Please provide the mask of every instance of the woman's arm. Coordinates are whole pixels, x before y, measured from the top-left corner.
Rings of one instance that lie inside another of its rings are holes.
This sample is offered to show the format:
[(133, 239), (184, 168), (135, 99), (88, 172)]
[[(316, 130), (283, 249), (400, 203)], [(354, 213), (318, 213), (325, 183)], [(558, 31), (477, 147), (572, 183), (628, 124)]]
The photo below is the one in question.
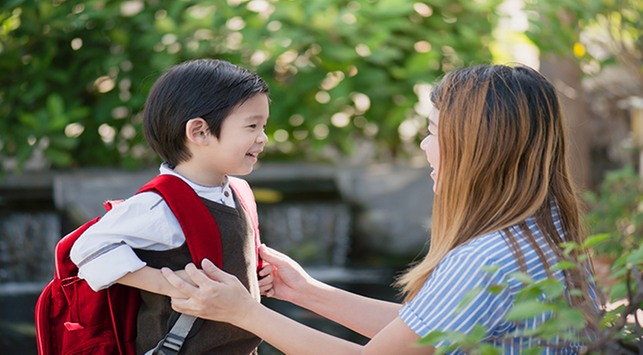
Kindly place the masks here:
[(198, 286), (191, 286), (167, 268), (162, 269), (163, 274), (171, 284), (189, 297), (188, 299), (172, 299), (172, 307), (179, 312), (195, 315), (203, 318), (230, 323), (254, 333), (287, 354), (410, 354), (433, 354), (433, 347), (416, 347), (412, 344), (420, 338), (397, 316), (386, 326), (365, 346), (349, 342), (309, 328), (265, 307), (252, 298), (237, 278), (218, 269), (211, 263), (204, 260), (201, 265), (208, 276), (201, 273), (191, 264), (186, 267), (187, 274)]
[(274, 267), (272, 283), (272, 290), (267, 292), (267, 296), (285, 300), (310, 310), (322, 316), (345, 326), (369, 338), (374, 336), (398, 316), (400, 304), (374, 299), (354, 294), (325, 284), (311, 277), (294, 261), (285, 255), (265, 246), (261, 246), (260, 251), (262, 259)]

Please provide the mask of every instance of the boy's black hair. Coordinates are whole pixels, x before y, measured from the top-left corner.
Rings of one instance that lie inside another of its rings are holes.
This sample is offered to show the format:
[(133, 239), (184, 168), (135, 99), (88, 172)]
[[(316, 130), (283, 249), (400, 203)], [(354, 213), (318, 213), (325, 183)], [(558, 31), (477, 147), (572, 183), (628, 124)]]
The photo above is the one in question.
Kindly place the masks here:
[(219, 138), (222, 123), (232, 110), (252, 96), (261, 93), (268, 94), (268, 86), (259, 76), (251, 71), (228, 62), (214, 59), (199, 59), (182, 63), (172, 67), (158, 79), (150, 91), (145, 106), (143, 128), (146, 139), (153, 150), (172, 167), (183, 161), (188, 160), (191, 156), (185, 145), (186, 136), (185, 129), (188, 120), (199, 117), (207, 122), (210, 132)]

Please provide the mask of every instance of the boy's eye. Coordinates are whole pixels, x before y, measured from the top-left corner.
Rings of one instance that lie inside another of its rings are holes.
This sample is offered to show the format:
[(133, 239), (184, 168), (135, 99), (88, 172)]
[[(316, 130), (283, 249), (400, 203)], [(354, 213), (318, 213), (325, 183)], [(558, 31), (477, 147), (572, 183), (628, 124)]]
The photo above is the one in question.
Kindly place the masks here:
[(250, 128), (256, 128), (256, 124), (251, 124), (253, 125), (249, 125)]

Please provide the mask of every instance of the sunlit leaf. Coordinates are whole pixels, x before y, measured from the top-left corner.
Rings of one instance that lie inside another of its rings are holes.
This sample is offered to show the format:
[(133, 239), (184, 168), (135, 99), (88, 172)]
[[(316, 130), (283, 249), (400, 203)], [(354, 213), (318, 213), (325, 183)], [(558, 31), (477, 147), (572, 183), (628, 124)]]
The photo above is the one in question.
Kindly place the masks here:
[(527, 284), (532, 284), (535, 282), (534, 281), (530, 276), (526, 274), (521, 272), (517, 272), (509, 275), (509, 278), (512, 278), (522, 282), (522, 283)]
[(508, 313), (505, 318), (506, 319), (512, 321), (522, 320), (532, 318), (540, 315), (546, 312), (552, 311), (555, 308), (551, 306), (553, 305), (546, 304), (532, 300), (533, 301), (525, 301), (520, 303), (516, 303), (512, 309)]
[(497, 271), (500, 266), (501, 265), (495, 264), (493, 265), (486, 265), (480, 268), (480, 270), (490, 274), (492, 274)]
[(538, 284), (542, 290), (547, 296), (547, 298), (552, 299), (558, 297), (563, 293), (565, 289), (565, 285), (558, 281), (553, 279), (548, 279)]
[(444, 339), (445, 335), (445, 333), (440, 331), (433, 331), (421, 339), (416, 342), (416, 344), (421, 345), (432, 345), (438, 343)]
[(600, 233), (602, 234), (598, 234), (588, 237), (582, 245), (582, 248), (588, 248), (597, 244), (610, 238), (610, 234), (608, 233)]
[(551, 267), (552, 270), (563, 270), (576, 268), (576, 266), (573, 262), (564, 260)]

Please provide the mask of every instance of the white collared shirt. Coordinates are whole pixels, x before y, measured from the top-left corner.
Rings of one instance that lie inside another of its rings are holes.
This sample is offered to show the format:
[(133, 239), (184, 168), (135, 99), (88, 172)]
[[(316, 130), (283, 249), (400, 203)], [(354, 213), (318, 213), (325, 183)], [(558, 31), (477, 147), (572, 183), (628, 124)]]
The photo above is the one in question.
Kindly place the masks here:
[[(110, 286), (126, 274), (140, 269), (147, 264), (138, 258), (133, 249), (162, 251), (179, 247), (185, 242), (185, 237), (178, 221), (163, 198), (153, 192), (145, 192), (135, 195), (117, 205), (83, 233), (73, 245), (70, 255), (71, 259), (79, 268), (79, 277), (86, 280), (90, 287), (96, 291)], [(205, 186), (199, 185), (182, 176), (164, 164), (160, 167), (160, 174), (174, 175), (185, 181), (202, 198), (234, 208), (235, 204), (227, 176), (221, 186)]]

